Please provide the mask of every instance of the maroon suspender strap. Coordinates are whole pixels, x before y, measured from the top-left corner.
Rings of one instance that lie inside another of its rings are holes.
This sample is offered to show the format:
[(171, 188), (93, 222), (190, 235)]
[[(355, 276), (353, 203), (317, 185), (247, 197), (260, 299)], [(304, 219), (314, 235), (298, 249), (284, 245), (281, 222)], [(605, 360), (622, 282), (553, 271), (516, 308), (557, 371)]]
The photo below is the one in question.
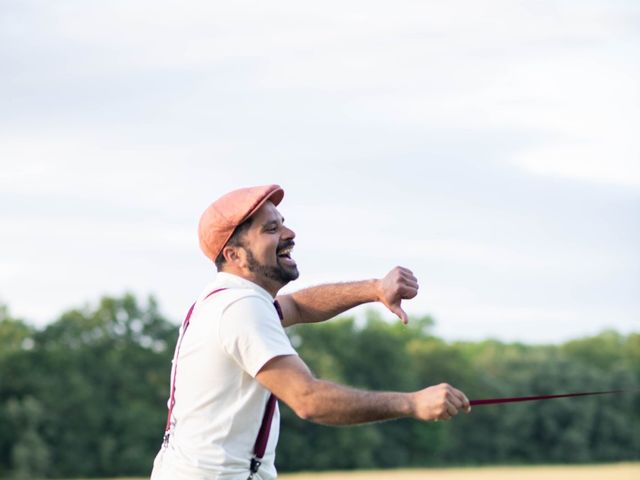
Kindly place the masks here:
[(277, 399), (272, 393), (268, 399), (261, 425), (254, 447), (254, 454), (256, 458), (261, 459), (264, 455), (266, 448), (277, 401)]
[[(271, 428), (273, 417), (277, 403), (277, 399), (274, 394), (270, 394), (266, 406), (265, 411), (259, 431), (254, 446), (254, 453), (250, 465), (250, 474), (247, 480), (251, 480), (260, 467), (262, 459), (265, 453)], [(276, 299), (273, 303), (280, 320), (283, 320), (283, 314), (279, 304)]]
[[(171, 419), (172, 413), (175, 403), (176, 375), (177, 375), (178, 358), (182, 340), (189, 325), (191, 316), (196, 304), (195, 302), (190, 308), (183, 322), (181, 330), (175, 352), (174, 357), (173, 373), (171, 381), (169, 405), (164, 437), (165, 446), (168, 441), (171, 424)], [(203, 300), (205, 300), (215, 293), (227, 289), (225, 288), (220, 288), (209, 293)]]
[[(254, 446), (254, 454), (250, 466), (250, 479), (257, 472), (261, 464), (261, 460), (266, 450), (272, 422), (277, 402), (277, 398), (271, 393), (268, 399), (260, 428)], [(190, 319), (196, 304), (195, 302), (189, 309), (182, 326), (175, 352), (174, 357), (173, 375), (172, 375), (168, 414), (164, 437), (164, 443), (167, 444), (169, 438), (171, 425), (171, 418), (175, 402), (176, 379), (179, 353), (182, 341), (186, 331), (190, 323)], [(277, 301), (274, 301), (274, 306), (281, 321), (283, 317), (281, 308)], [(206, 296), (203, 300), (205, 300), (212, 295), (225, 289), (224, 287), (213, 291)]]

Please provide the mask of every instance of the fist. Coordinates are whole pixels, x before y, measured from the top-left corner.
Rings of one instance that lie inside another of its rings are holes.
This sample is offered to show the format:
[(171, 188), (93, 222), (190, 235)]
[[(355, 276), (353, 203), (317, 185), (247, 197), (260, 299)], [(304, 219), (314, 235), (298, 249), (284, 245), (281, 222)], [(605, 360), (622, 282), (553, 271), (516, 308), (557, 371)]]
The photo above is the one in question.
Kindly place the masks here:
[(463, 392), (445, 383), (429, 387), (412, 394), (413, 416), (418, 419), (426, 421), (430, 421), (447, 420), (456, 415), (461, 411), (468, 413), (471, 411), (470, 402)]

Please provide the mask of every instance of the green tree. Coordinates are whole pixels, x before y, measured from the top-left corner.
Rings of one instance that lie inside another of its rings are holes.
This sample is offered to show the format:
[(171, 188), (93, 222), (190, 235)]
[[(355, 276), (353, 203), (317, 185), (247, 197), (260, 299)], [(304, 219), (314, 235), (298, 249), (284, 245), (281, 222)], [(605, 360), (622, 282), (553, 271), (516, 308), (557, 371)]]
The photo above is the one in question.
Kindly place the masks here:
[[(177, 332), (176, 327), (162, 317), (152, 297), (142, 306), (130, 293), (119, 298), (105, 297), (95, 307), (87, 306), (66, 312), (57, 320), (41, 331), (34, 333), (31, 348), (27, 350), (14, 348), (14, 353), (0, 361), (0, 377), (2, 381), (0, 393), (0, 411), (5, 417), (13, 411), (7, 407), (12, 401), (22, 405), (27, 397), (34, 399), (47, 414), (40, 420), (38, 436), (48, 447), (48, 453), (44, 456), (47, 476), (105, 476), (148, 473), (153, 457), (161, 441), (168, 385), (170, 362)], [(39, 444), (30, 432), (21, 441), (19, 436), (10, 441), (12, 456), (2, 458), (3, 463), (15, 470), (25, 456), (26, 447)], [(2, 335), (0, 328), (0, 338), (21, 338), (16, 335)], [(14, 321), (11, 332), (16, 330)], [(21, 342), (12, 339), (14, 345)]]
[[(10, 315), (8, 309), (0, 305), (0, 474), (1, 478), (131, 476), (147, 475), (163, 434), (171, 359), (178, 328), (162, 316), (153, 297), (142, 303), (129, 293), (119, 297), (104, 297), (96, 304), (66, 311), (54, 322), (40, 330)], [(449, 343), (433, 336), (431, 318), (413, 319), (408, 327), (370, 313), (362, 323), (346, 316), (320, 325), (301, 325), (290, 330), (291, 341), (318, 377), (373, 390), (413, 390), (446, 381), (464, 390), (472, 398), (636, 388), (640, 385), (640, 334), (622, 335), (611, 331), (559, 345), (529, 345), (493, 341)], [(326, 427), (299, 420), (284, 404), (277, 463), (281, 470), (373, 468), (429, 465), (616, 461), (640, 459), (640, 395), (634, 392), (619, 395), (476, 407), (471, 415), (460, 415), (450, 422), (422, 423), (408, 419), (347, 428)]]
[(22, 401), (12, 400), (8, 402), (7, 409), (9, 424), (14, 436), (14, 441), (11, 451), (11, 459), (12, 469), (10, 473), (10, 478), (21, 479), (30, 479), (44, 476), (48, 471), (50, 464), (50, 455), (49, 448), (42, 437), (40, 431), (45, 412), (39, 401), (32, 397), (25, 397)]
[[(14, 461), (13, 453), (16, 440), (16, 428), (15, 417), (19, 410), (17, 400), (29, 391), (29, 370), (33, 367), (29, 358), (29, 354), (34, 344), (33, 337), (36, 332), (34, 328), (22, 320), (12, 316), (7, 306), (0, 303), (0, 427), (0, 477), (8, 476)], [(38, 435), (34, 430), (31, 435)]]

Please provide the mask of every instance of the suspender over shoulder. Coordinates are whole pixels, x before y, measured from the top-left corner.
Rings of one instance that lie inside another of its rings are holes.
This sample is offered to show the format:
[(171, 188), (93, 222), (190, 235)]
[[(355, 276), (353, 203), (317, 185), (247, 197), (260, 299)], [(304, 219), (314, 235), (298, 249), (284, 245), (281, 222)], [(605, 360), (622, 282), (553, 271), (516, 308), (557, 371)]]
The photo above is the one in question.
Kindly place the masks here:
[[(251, 480), (258, 471), (265, 453), (271, 427), (273, 417), (277, 403), (277, 399), (272, 393), (268, 398), (260, 428), (254, 446), (253, 455), (250, 461), (250, 471), (248, 480)], [(174, 354), (170, 390), (170, 396), (168, 404), (168, 413), (163, 442), (163, 447), (167, 448), (171, 432), (172, 426), (172, 415), (175, 402), (176, 378), (177, 374), (178, 360), (181, 344), (190, 322), (190, 319), (196, 304), (195, 302), (190, 308), (183, 322)], [(282, 320), (282, 312), (279, 304), (275, 300), (274, 305), (280, 319)], [(214, 294), (221, 291), (226, 290), (226, 288), (220, 288), (211, 292), (204, 298), (205, 300)]]

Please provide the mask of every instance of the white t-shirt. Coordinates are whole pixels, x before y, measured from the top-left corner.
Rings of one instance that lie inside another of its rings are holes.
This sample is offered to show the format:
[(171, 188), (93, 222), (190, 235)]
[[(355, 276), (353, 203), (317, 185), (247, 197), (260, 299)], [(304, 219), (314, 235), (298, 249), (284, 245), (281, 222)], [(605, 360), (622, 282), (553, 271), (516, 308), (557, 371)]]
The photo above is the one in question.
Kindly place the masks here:
[[(196, 303), (187, 329), (183, 336), (178, 358), (175, 386), (175, 404), (172, 416), (172, 427), (168, 445), (160, 450), (156, 458), (151, 478), (155, 480), (207, 479), (246, 480), (255, 442), (270, 393), (255, 380), (255, 376), (270, 359), (284, 355), (297, 355), (286, 335), (268, 292), (252, 282), (231, 274), (220, 272), (213, 283), (207, 286)], [(279, 430), (279, 412), (276, 407), (265, 454), (256, 479), (271, 480), (277, 476), (274, 462)], [(209, 293), (219, 288), (227, 288), (206, 298)]]

